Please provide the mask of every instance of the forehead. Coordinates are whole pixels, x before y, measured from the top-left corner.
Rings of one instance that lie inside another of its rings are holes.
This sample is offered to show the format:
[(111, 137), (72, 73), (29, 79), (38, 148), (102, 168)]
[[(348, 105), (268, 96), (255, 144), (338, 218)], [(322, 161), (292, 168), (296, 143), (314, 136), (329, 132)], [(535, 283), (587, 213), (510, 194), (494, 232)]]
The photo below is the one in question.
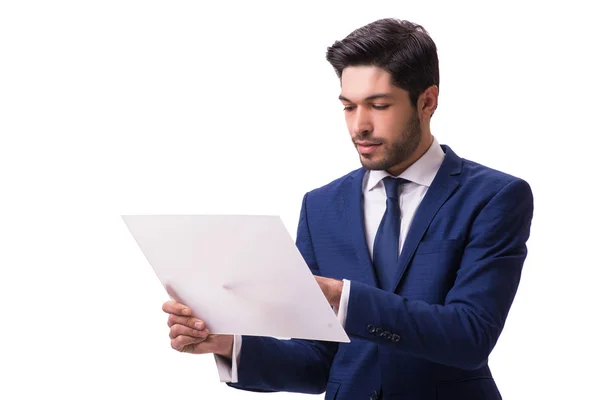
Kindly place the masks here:
[(403, 89), (398, 88), (392, 84), (392, 78), (390, 73), (378, 67), (372, 66), (348, 66), (342, 71), (341, 80), (341, 95), (346, 98), (353, 101), (359, 101), (376, 93), (390, 93), (395, 97), (402, 96)]

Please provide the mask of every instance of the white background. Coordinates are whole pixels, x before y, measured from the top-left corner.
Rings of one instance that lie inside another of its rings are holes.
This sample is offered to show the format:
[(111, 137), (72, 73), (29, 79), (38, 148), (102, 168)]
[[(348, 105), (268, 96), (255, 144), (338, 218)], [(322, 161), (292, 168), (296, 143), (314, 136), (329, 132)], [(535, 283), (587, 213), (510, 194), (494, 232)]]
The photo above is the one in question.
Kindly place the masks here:
[(212, 356), (181, 355), (170, 348), (165, 316), (160, 309), (167, 296), (119, 216), (124, 213), (225, 213), (280, 214), (294, 238), (302, 195), (360, 166), (344, 125), (337, 78), (324, 57), (327, 47), (356, 28), (382, 17), (400, 17), (423, 24), (438, 44), (441, 74), (439, 107), (432, 124), (433, 134), (460, 155), (524, 178), (533, 188), (536, 208), (521, 285), (503, 333), (489, 363), (505, 399), (592, 398), (597, 395), (598, 325), (598, 200), (595, 186), (598, 179), (598, 26), (589, 2), (418, 2), (276, 2), (122, 1), (3, 1), (0, 6), (0, 302), (0, 398), (123, 399), (160, 398), (299, 399), (311, 396), (284, 394), (263, 395), (238, 391), (219, 383)]

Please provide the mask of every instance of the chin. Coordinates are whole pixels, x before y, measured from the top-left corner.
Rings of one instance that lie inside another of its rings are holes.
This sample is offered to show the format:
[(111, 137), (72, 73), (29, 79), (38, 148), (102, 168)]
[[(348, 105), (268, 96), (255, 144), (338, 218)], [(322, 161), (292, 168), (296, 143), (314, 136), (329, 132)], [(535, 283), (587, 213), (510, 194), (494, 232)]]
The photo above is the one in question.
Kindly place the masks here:
[(381, 170), (386, 169), (384, 165), (382, 163), (372, 159), (368, 159), (361, 155), (360, 160), (363, 167), (369, 170)]

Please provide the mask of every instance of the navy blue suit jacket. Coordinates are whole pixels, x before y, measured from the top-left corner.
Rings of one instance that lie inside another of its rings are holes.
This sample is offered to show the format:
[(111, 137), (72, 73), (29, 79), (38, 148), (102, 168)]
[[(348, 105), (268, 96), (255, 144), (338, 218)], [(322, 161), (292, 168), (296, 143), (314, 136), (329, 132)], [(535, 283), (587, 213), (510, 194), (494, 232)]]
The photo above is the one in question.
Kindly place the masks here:
[(366, 170), (362, 168), (304, 195), (297, 235), (297, 246), (314, 275), (352, 280), (345, 328), (352, 343), (336, 343), (243, 336), (238, 382), (229, 386), (252, 391), (287, 391), (309, 393), (326, 393), (325, 399), (405, 399), (484, 400), (501, 398), (486, 362), (501, 333), (520, 280), (533, 211), (533, 200), (530, 186), (523, 180), (458, 157), (448, 146), (442, 146), (446, 157), (415, 215), (399, 258), (395, 289), (387, 292), (379, 288), (365, 238), (362, 201), (362, 181)]

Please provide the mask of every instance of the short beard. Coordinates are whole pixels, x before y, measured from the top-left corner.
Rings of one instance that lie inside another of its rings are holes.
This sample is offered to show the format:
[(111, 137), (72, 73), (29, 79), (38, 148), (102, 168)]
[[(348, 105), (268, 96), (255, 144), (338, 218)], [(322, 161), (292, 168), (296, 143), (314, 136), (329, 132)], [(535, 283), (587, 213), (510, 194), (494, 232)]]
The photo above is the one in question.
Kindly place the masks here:
[[(414, 153), (418, 147), (422, 138), (421, 133), (420, 122), (415, 112), (408, 122), (401, 138), (397, 141), (389, 143), (384, 141), (382, 144), (384, 152), (383, 157), (376, 159), (369, 159), (364, 157), (360, 157), (363, 167), (369, 170), (388, 170), (397, 165), (409, 159)], [(370, 139), (368, 136), (360, 139), (366, 140)]]

